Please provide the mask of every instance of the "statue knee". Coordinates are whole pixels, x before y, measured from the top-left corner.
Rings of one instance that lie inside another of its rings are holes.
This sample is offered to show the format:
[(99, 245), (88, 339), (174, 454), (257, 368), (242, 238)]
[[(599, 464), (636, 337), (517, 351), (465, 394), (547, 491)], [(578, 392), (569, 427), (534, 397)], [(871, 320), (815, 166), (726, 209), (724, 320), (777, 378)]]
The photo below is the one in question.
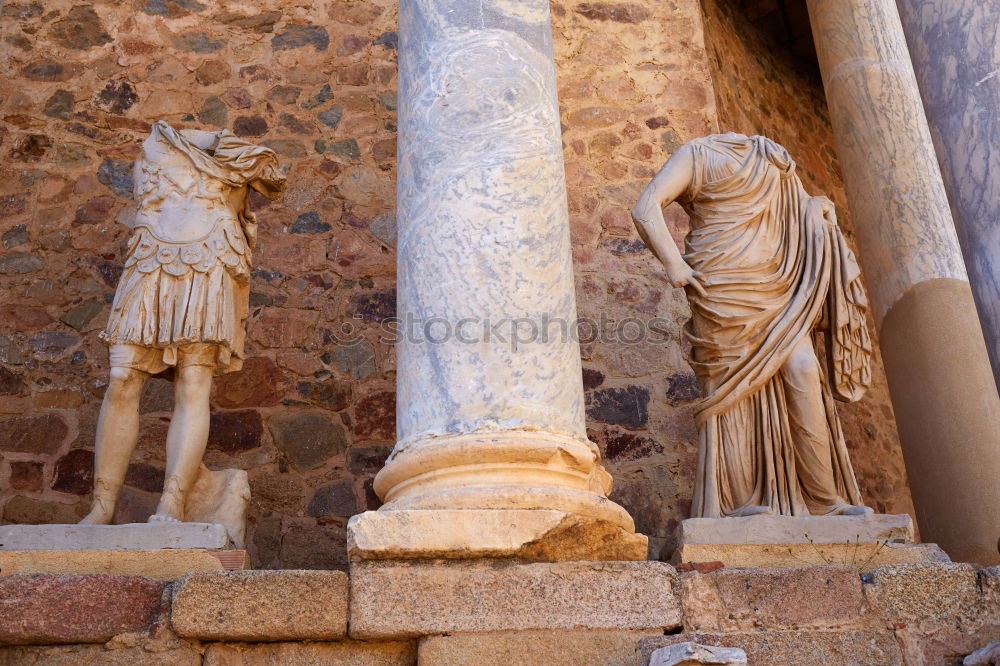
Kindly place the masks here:
[(784, 366), (784, 371), (795, 384), (819, 380), (819, 373), (818, 360), (813, 349), (809, 346), (801, 345), (790, 355)]
[(119, 367), (111, 367), (109, 375), (109, 383), (107, 391), (111, 399), (120, 400), (124, 400), (137, 399), (144, 384), (146, 375), (142, 372), (131, 368)]
[(207, 402), (211, 391), (212, 375), (211, 368), (203, 366), (188, 366), (178, 369), (176, 381), (175, 396), (177, 401), (189, 405), (195, 402)]

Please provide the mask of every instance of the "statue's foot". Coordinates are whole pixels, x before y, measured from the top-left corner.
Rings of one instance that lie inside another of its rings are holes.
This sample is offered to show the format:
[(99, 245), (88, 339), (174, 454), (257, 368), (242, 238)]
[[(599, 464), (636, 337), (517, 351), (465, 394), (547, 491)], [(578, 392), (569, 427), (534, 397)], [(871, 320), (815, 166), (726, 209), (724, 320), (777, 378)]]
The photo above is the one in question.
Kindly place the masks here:
[(113, 507), (109, 510), (104, 503), (99, 502), (95, 502), (94, 506), (84, 518), (80, 520), (78, 524), (108, 525), (112, 522), (114, 511)]
[(151, 515), (147, 522), (151, 523), (164, 522), (183, 522), (183, 512), (181, 504), (178, 500), (169, 494), (165, 493), (161, 498), (155, 513)]
[(757, 515), (767, 515), (775, 513), (770, 506), (762, 505), (751, 505), (742, 508), (735, 512), (729, 515), (729, 517), (743, 517)]
[(178, 522), (182, 522), (179, 518), (172, 516), (168, 514), (162, 514), (158, 512), (149, 517), (147, 521), (149, 523), (161, 523)]
[(841, 511), (841, 515), (849, 516), (853, 516), (874, 514), (874, 509), (870, 507), (861, 505), (849, 505)]

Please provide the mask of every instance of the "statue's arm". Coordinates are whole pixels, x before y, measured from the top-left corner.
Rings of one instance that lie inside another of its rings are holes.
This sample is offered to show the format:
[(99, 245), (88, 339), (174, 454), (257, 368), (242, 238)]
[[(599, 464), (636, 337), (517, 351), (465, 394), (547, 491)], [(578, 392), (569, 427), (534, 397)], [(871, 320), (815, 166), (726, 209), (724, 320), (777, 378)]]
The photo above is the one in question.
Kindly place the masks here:
[(692, 150), (685, 144), (672, 155), (645, 189), (632, 210), (632, 217), (640, 237), (666, 269), (671, 282), (676, 287), (690, 285), (704, 295), (705, 293), (700, 274), (692, 269), (683, 259), (669, 232), (662, 213), (662, 205), (672, 203), (689, 187), (694, 166)]

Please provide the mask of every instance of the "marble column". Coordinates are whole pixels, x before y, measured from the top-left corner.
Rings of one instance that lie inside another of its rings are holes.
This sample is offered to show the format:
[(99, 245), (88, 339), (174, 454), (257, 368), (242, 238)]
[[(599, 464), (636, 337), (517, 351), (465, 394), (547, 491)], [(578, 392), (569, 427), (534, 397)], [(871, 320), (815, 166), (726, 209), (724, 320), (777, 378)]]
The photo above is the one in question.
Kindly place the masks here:
[[(398, 244), (397, 306), (401, 337), (397, 344), (397, 444), (374, 485), (385, 506), (352, 519), (349, 548), (353, 558), (517, 556), (538, 559), (578, 558), (645, 559), (645, 537), (636, 534), (629, 513), (606, 498), (612, 481), (600, 463), (600, 451), (586, 436), (570, 240), (548, 0), (400, 0), (399, 9)], [(543, 540), (555, 544), (572, 530), (595, 535), (570, 546), (535, 547)]]
[(950, 0), (946, 2), (922, 0), (897, 0), (903, 27), (931, 131), (991, 360), (996, 383), (1000, 386), (1000, 32), (1000, 4), (978, 0)]
[(922, 539), (940, 544), (955, 560), (996, 563), (1000, 489), (1000, 402), (990, 369), (986, 347), (895, 3), (891, 0), (808, 0), (808, 7), (861, 258), (870, 296)]

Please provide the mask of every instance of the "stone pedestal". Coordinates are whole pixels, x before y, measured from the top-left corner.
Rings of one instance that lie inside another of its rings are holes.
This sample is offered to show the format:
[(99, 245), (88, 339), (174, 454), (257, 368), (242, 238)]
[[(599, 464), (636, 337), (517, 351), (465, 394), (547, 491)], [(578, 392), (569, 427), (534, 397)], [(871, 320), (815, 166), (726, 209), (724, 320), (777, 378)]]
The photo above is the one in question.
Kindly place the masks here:
[[(942, 546), (953, 559), (988, 564), (997, 563), (997, 519), (1000, 503), (1000, 402), (969, 282), (896, 5), (893, 0), (808, 0), (807, 4), (863, 268), (865, 274), (921, 536)], [(972, 158), (960, 151), (957, 158), (963, 164)]]
[(611, 522), (562, 511), (544, 509), (528, 510), (495, 510), (425, 510), (370, 512), (351, 518), (348, 536), (348, 553), (352, 560), (379, 559), (466, 559), (485, 558), (506, 559), (524, 562), (547, 562), (585, 560), (630, 561), (647, 559), (647, 537), (626, 532)]
[(670, 545), (673, 554), (666, 553), (674, 564), (706, 562), (722, 562), (726, 567), (743, 568), (756, 567), (765, 568), (831, 564), (846, 564), (871, 568), (878, 565), (926, 562), (949, 562), (948, 557), (935, 544), (913, 544), (914, 534), (912, 520), (908, 514), (875, 514), (862, 516), (786, 516), (764, 515), (735, 518), (697, 518), (684, 520), (676, 529)]
[[(399, 3), (398, 268), (397, 303), (401, 337), (397, 344), (397, 444), (373, 486), (385, 503), (379, 512), (354, 519), (349, 529), (354, 558), (404, 557), (432, 553), (437, 557), (516, 556), (532, 550), (531, 558), (566, 559), (557, 553), (527, 545), (552, 536), (572, 550), (575, 559), (646, 559), (631, 518), (624, 509), (606, 499), (612, 481), (600, 463), (599, 448), (587, 440), (560, 129), (548, 1), (538, 0), (481, 2), (404, 0)], [(573, 546), (565, 537), (567, 525), (602, 538), (585, 537)]]
[(234, 548), (224, 525), (204, 523), (139, 523), (122, 525), (0, 525), (0, 570), (5, 575), (18, 573), (113, 574), (139, 575), (164, 580), (172, 580), (190, 572), (199, 571), (244, 569), (247, 564), (247, 551)]

